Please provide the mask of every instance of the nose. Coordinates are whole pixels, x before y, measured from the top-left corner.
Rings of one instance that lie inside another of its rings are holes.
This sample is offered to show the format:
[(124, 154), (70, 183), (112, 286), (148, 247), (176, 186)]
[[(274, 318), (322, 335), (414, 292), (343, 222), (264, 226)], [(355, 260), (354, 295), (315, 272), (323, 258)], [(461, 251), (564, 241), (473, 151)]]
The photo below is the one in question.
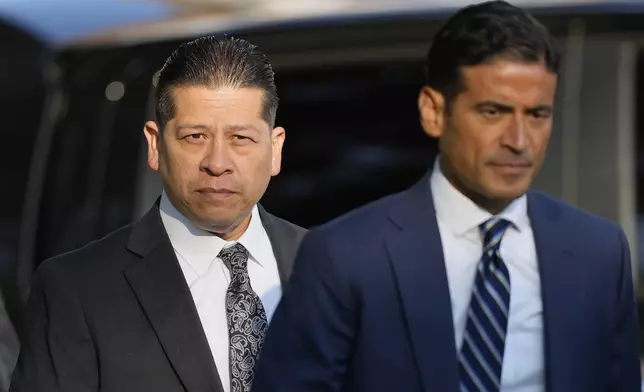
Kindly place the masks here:
[(525, 151), (528, 147), (529, 138), (527, 120), (524, 116), (516, 116), (503, 134), (501, 141), (503, 146), (509, 149), (513, 152), (519, 154)]
[(219, 140), (218, 138), (214, 138), (209, 145), (205, 155), (200, 164), (200, 170), (212, 176), (220, 176), (232, 172), (233, 168), (230, 151), (228, 146), (224, 140)]

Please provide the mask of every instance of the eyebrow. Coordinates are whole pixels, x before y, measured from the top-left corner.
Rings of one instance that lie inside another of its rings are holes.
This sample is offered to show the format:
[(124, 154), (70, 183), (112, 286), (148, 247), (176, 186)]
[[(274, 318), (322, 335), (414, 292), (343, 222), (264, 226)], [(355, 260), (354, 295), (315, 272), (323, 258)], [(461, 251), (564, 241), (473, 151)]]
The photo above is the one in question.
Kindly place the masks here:
[(553, 106), (551, 105), (539, 105), (528, 109), (528, 112), (533, 113), (542, 112), (546, 112), (551, 113), (553, 110)]
[(236, 124), (232, 125), (229, 125), (225, 128), (229, 131), (237, 132), (244, 131), (258, 131), (258, 130), (255, 126), (248, 124)]
[[(487, 107), (492, 107), (502, 112), (511, 112), (514, 110), (513, 106), (494, 101), (487, 100), (489, 101), (484, 101), (476, 104), (475, 107), (479, 109)], [(534, 113), (541, 112), (545, 111), (550, 113), (553, 109), (553, 105), (548, 105), (542, 104), (544, 105), (538, 105), (534, 107), (525, 109), (529, 113)]]
[(510, 105), (503, 104), (499, 102), (488, 100), (486, 101), (480, 102), (475, 104), (475, 108), (478, 109), (492, 108), (502, 112), (512, 112), (514, 108)]
[[(176, 131), (187, 130), (193, 130), (206, 131), (211, 129), (210, 126), (203, 124), (184, 123), (182, 124), (176, 124)], [(234, 124), (226, 126), (226, 130), (234, 132), (251, 131), (259, 131), (255, 126), (248, 124)]]
[(210, 129), (210, 127), (206, 125), (202, 124), (197, 124), (187, 123), (185, 124), (177, 124), (176, 126), (176, 130), (179, 131), (186, 129), (197, 130), (206, 130)]

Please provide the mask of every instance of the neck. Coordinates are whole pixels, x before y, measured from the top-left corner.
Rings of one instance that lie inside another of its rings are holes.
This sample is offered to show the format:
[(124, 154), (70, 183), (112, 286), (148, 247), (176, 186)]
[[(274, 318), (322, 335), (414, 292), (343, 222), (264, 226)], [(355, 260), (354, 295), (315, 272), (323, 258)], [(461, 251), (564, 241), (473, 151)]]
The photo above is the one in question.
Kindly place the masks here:
[(449, 163), (442, 155), (439, 159), (440, 159), (441, 170), (446, 178), (457, 190), (483, 209), (493, 215), (497, 215), (511, 204), (513, 200), (501, 199), (493, 199), (485, 196), (469, 187), (462, 181), (457, 173)]

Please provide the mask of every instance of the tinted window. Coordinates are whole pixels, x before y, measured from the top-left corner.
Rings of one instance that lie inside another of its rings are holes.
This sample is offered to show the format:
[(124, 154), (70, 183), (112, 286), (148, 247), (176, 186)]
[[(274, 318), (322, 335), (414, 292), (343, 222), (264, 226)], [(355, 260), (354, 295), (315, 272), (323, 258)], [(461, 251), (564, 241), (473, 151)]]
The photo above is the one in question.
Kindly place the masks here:
[[(0, 178), (2, 182), (0, 197), (0, 286), (2, 290), (0, 301), (4, 303), (14, 322), (19, 327), (21, 303), (17, 286), (16, 273), (21, 219), (24, 208), (24, 195), (27, 185), (34, 146), (37, 136), (46, 93), (44, 74), (50, 55), (48, 49), (24, 32), (0, 20), (0, 48), (3, 54), (0, 63), (0, 100), (2, 104), (2, 126), (0, 130)], [(10, 354), (14, 354), (15, 347), (6, 335), (7, 348)], [(0, 323), (5, 323), (4, 310), (0, 303)], [(0, 324), (0, 330), (7, 330), (5, 324)]]
[(436, 143), (422, 132), (419, 122), (416, 99), (424, 80), (420, 61), (311, 69), (277, 73), (277, 84), (281, 99), (277, 124), (286, 127), (287, 132), (282, 173), (274, 178), (262, 202), (271, 212), (304, 226), (313, 226), (327, 221), (347, 211), (390, 193), (404, 189), (420, 179), (434, 159), (437, 151)]
[(145, 60), (128, 51), (120, 50), (102, 53), (96, 53), (86, 57), (72, 56), (64, 59), (67, 65), (66, 86), (69, 101), (66, 115), (56, 128), (45, 184), (37, 241), (36, 264), (46, 258), (74, 249), (102, 236), (131, 221), (135, 186), (137, 161), (143, 139), (142, 128), (145, 115), (145, 107), (153, 71)]

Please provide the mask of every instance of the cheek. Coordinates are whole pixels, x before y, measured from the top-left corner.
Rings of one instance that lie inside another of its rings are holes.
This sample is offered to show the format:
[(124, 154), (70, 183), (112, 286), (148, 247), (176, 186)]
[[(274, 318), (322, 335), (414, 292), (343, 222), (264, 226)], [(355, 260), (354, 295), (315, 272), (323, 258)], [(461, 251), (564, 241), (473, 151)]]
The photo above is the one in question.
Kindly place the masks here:
[(193, 154), (188, 154), (175, 146), (168, 146), (160, 155), (160, 170), (163, 176), (171, 183), (174, 188), (182, 189), (192, 182), (192, 178), (198, 177), (199, 173), (199, 159)]
[(269, 152), (268, 154), (263, 154), (261, 158), (256, 161), (254, 165), (255, 172), (257, 177), (261, 176), (263, 178), (269, 176), (272, 170), (272, 156)]
[(468, 173), (475, 169), (478, 163), (482, 151), (485, 147), (485, 140), (480, 139), (480, 132), (471, 132), (472, 128), (466, 124), (457, 124), (445, 135), (444, 140), (446, 147), (449, 151), (444, 151), (451, 155), (450, 159), (458, 169), (462, 169), (464, 173)]
[(535, 136), (533, 139), (533, 148), (535, 152), (538, 156), (543, 156), (547, 148), (551, 134), (551, 129), (545, 129), (535, 132)]
[(265, 182), (270, 178), (272, 157), (270, 154), (263, 153), (261, 154), (254, 154), (243, 158), (238, 161), (237, 168), (238, 171), (244, 179), (245, 186), (249, 189), (265, 188)]

